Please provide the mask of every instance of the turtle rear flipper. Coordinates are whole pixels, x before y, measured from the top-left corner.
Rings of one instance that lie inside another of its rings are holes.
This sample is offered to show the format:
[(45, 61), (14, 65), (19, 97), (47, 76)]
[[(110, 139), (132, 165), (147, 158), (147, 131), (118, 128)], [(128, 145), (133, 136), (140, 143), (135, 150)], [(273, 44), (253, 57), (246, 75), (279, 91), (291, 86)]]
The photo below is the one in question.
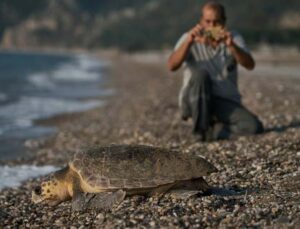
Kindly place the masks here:
[(83, 193), (76, 195), (77, 196), (73, 199), (72, 206), (72, 210), (77, 211), (83, 211), (88, 209), (99, 210), (109, 210), (113, 208), (115, 206), (119, 204), (124, 200), (126, 193), (126, 192), (122, 190), (119, 190), (115, 192), (108, 192), (110, 193), (105, 192), (101, 193)]

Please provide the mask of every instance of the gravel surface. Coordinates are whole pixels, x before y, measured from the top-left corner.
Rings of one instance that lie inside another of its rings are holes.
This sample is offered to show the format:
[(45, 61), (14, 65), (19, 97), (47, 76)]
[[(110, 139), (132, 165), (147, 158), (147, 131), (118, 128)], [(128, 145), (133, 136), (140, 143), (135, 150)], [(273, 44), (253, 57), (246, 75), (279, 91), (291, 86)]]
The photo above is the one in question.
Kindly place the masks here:
[[(205, 178), (215, 189), (226, 190), (225, 195), (195, 196), (185, 200), (172, 198), (167, 195), (160, 200), (139, 196), (128, 198), (111, 212), (72, 212), (68, 201), (54, 208), (32, 204), (30, 191), (39, 182), (40, 178), (27, 181), (20, 187), (15, 189), (10, 188), (0, 191), (0, 228), (122, 228), (129, 227), (148, 228), (167, 227), (178, 228), (201, 227), (221, 227), (296, 228), (300, 222), (300, 115), (299, 111), (300, 99), (299, 93), (300, 78), (267, 76), (253, 77), (246, 75), (240, 78), (240, 86), (244, 99), (244, 104), (261, 118), (267, 130), (264, 134), (247, 137), (241, 137), (235, 140), (203, 143), (191, 134), (191, 122), (184, 122), (180, 120), (177, 104), (177, 95), (181, 81), (180, 73), (172, 74), (168, 73), (164, 65), (165, 59), (161, 58), (144, 62), (139, 58), (126, 55), (113, 57), (112, 67), (110, 71), (111, 85), (117, 89), (116, 94), (109, 98), (107, 106), (75, 115), (64, 115), (39, 122), (46, 125), (57, 125), (60, 131), (52, 138), (27, 141), (26, 145), (31, 156), (6, 163), (13, 164), (28, 163), (40, 165), (48, 164), (62, 166), (66, 164), (69, 158), (76, 150), (89, 145), (117, 143), (136, 144), (146, 144), (180, 150), (184, 153), (195, 153), (203, 156), (217, 167), (219, 172)], [(229, 191), (234, 191), (236, 195), (228, 195)]]

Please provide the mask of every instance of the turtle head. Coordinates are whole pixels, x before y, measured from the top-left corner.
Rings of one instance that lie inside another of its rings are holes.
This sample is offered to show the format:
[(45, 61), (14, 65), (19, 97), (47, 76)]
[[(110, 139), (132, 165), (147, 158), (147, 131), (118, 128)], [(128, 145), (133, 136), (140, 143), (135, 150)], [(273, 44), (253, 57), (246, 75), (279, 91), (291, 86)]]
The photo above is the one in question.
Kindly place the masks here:
[(38, 203), (45, 203), (51, 206), (55, 206), (64, 201), (70, 198), (67, 187), (64, 183), (56, 178), (55, 174), (50, 176), (47, 180), (42, 182), (41, 185), (35, 187), (33, 191), (32, 192), (32, 201), (37, 204)]

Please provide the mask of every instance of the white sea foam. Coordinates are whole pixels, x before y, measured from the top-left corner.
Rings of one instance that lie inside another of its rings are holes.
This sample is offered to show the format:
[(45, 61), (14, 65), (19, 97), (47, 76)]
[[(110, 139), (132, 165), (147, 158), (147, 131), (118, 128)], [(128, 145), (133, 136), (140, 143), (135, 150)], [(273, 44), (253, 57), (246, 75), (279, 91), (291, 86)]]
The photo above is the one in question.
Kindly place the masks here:
[(109, 63), (102, 60), (101, 59), (101, 63), (98, 59), (90, 57), (84, 54), (80, 54), (76, 56), (77, 59), (81, 68), (86, 69), (93, 69), (106, 66), (109, 65), (107, 64)]
[(29, 76), (28, 81), (36, 87), (44, 89), (53, 89), (55, 88), (55, 84), (51, 79), (47, 73), (36, 73)]
[(75, 56), (74, 62), (69, 62), (71, 63), (64, 64), (57, 68), (52, 74), (52, 78), (56, 80), (73, 81), (73, 82), (77, 81), (82, 82), (80, 81), (87, 82), (92, 82), (100, 80), (102, 76), (101, 75), (99, 71), (104, 65), (104, 64), (97, 59), (92, 58), (87, 56), (87, 55), (82, 54)]
[(88, 110), (98, 106), (102, 104), (102, 102), (98, 100), (84, 101), (84, 102), (72, 100), (64, 99), (49, 98), (31, 97), (22, 97), (18, 102), (11, 104), (6, 105), (1, 107), (0, 113), (0, 117), (7, 118), (16, 118), (22, 117), (22, 120), (44, 118), (52, 116), (61, 113), (68, 113)]
[(52, 172), (58, 169), (57, 167), (51, 166), (40, 166), (42, 167), (31, 165), (27, 165), (13, 166), (13, 167), (5, 165), (6, 166), (0, 166), (0, 190), (6, 187), (15, 187), (19, 186), (22, 182), (30, 178), (32, 178), (44, 175)]
[(68, 65), (63, 66), (62, 64), (62, 66), (52, 73), (52, 78), (56, 80), (63, 81), (71, 81), (76, 82), (74, 81), (85, 82), (93, 82), (99, 80), (101, 75), (97, 72), (91, 72), (84, 70), (86, 69), (78, 68), (74, 68), (74, 66)]
[(61, 113), (70, 113), (74, 112), (85, 111), (102, 105), (104, 103), (98, 100), (82, 101), (71, 100), (67, 99), (53, 98), (29, 97), (23, 97), (17, 102), (12, 104), (8, 104), (1, 107), (0, 112), (0, 121), (3, 120), (3, 122), (0, 122), (0, 135), (8, 130), (18, 128), (24, 128), (28, 127), (32, 125), (32, 120), (43, 118), (47, 118)]
[(74, 60), (60, 65), (51, 71), (35, 73), (28, 77), (28, 81), (36, 87), (51, 89), (55, 88), (56, 84), (62, 81), (73, 82), (95, 82), (100, 80), (102, 76), (100, 70), (105, 64), (96, 59), (91, 58), (85, 55), (79, 55), (74, 57)]

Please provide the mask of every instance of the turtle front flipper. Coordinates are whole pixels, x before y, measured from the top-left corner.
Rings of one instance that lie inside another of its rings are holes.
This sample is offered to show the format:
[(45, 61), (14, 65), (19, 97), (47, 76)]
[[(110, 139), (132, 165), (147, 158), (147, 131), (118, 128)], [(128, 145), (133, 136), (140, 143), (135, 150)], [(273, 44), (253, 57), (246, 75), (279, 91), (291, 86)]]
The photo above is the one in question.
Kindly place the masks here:
[(126, 192), (122, 190), (119, 190), (115, 192), (91, 193), (81, 193), (74, 196), (72, 204), (72, 210), (77, 211), (83, 211), (88, 209), (95, 210), (109, 210), (113, 208), (115, 206), (119, 204), (124, 200), (126, 193)]
[(207, 194), (210, 192), (210, 188), (206, 181), (201, 177), (199, 178), (185, 181), (181, 181), (177, 183), (173, 190), (169, 191), (170, 198), (171, 197), (175, 199), (181, 199), (185, 200), (191, 197), (196, 196), (200, 194), (205, 195), (203, 194)]
[(89, 200), (88, 205), (88, 209), (101, 210), (109, 210), (118, 205), (123, 201), (126, 195), (126, 192), (122, 190), (119, 190), (115, 192), (104, 193), (100, 193), (94, 194), (94, 196)]

